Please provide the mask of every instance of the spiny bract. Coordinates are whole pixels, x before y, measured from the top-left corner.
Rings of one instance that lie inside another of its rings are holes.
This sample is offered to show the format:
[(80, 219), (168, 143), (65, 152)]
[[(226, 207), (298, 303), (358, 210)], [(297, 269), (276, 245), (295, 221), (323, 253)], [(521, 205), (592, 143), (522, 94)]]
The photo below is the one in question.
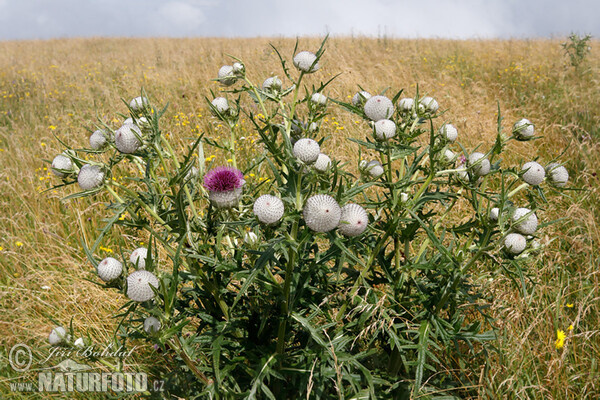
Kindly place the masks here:
[(372, 97), (370, 93), (365, 91), (360, 91), (355, 94), (352, 98), (352, 105), (356, 107), (363, 105), (366, 101)]
[(449, 142), (455, 142), (458, 136), (458, 134), (457, 130), (455, 126), (451, 124), (445, 124), (441, 127), (440, 131), (440, 135), (441, 134), (443, 138)]
[(319, 106), (324, 106), (327, 104), (327, 100), (328, 100), (326, 96), (320, 93), (314, 93), (311, 97), (311, 102)]
[(276, 76), (272, 77), (270, 77), (265, 80), (262, 85), (262, 89), (265, 91), (280, 91), (282, 87), (282, 81)]
[(284, 205), (282, 201), (278, 198), (271, 195), (266, 194), (259, 197), (255, 202), (253, 207), (253, 211), (261, 223), (269, 225), (277, 223), (282, 217), (284, 213)]
[(142, 134), (138, 126), (134, 124), (125, 124), (115, 132), (115, 147), (121, 152), (125, 154), (130, 154), (136, 152), (141, 145), (141, 142), (139, 138)]
[(420, 105), (424, 107), (425, 111), (429, 113), (435, 113), (439, 109), (439, 105), (437, 101), (433, 98), (428, 96), (424, 97), (420, 100)]
[(412, 98), (403, 98), (399, 100), (398, 107), (400, 111), (400, 112), (405, 114), (410, 112), (413, 111), (414, 103), (414, 99)]
[(143, 327), (145, 332), (149, 334), (155, 333), (159, 331), (161, 327), (161, 323), (160, 322), (157, 318), (153, 316), (149, 316), (144, 320)]
[(149, 105), (149, 100), (145, 97), (139, 96), (133, 99), (132, 99), (129, 106), (134, 111), (138, 111), (138, 112), (142, 110)]
[(526, 139), (530, 138), (534, 136), (534, 125), (527, 119), (523, 118), (515, 123), (513, 126), (513, 132), (514, 136), (518, 139)]
[(157, 288), (159, 287), (159, 282), (157, 277), (151, 272), (144, 270), (136, 270), (127, 277), (127, 296), (132, 300), (138, 302), (142, 302), (150, 300), (154, 298), (155, 294), (152, 287)]
[(224, 65), (219, 69), (218, 74), (218, 78), (219, 82), (225, 86), (229, 86), (235, 83), (237, 79), (237, 78), (234, 73), (234, 69), (233, 66), (228, 65)]
[(546, 171), (548, 175), (549, 181), (554, 185), (558, 187), (563, 187), (567, 184), (569, 177), (569, 173), (565, 167), (557, 163), (551, 163), (546, 166)]
[(318, 232), (326, 232), (336, 228), (339, 223), (341, 215), (341, 210), (334, 198), (328, 195), (314, 195), (306, 201), (303, 211), (303, 216), (307, 226), (312, 230)]

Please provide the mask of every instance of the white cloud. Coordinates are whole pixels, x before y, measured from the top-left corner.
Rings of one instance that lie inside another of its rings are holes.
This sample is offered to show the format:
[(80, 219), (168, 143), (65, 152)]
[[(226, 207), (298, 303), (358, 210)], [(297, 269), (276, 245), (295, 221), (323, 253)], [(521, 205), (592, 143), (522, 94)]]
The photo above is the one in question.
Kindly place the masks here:
[(158, 16), (162, 21), (163, 29), (165, 30), (165, 34), (173, 33), (177, 34), (178, 33), (184, 34), (189, 33), (194, 33), (205, 22), (206, 17), (200, 6), (202, 5), (194, 5), (179, 1), (173, 1), (162, 5), (159, 9)]

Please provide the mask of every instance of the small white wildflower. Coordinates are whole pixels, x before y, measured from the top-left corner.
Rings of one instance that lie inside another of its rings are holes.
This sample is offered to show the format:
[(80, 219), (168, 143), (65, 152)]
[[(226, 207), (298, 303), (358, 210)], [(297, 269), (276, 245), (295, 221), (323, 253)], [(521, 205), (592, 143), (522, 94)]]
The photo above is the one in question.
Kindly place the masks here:
[[(536, 232), (538, 224), (538, 220), (536, 214), (531, 212), (531, 210), (527, 208), (517, 208), (514, 213), (512, 219), (514, 224), (513, 228), (517, 231), (522, 234), (528, 235), (532, 235)], [(516, 222), (523, 218), (530, 213), (525, 219), (518, 223)]]
[(370, 98), (365, 102), (364, 109), (365, 115), (370, 119), (375, 122), (384, 119), (389, 119), (393, 115), (394, 111), (394, 106), (392, 102), (388, 97), (377, 95)]
[(495, 207), (490, 210), (489, 219), (494, 222), (498, 221), (499, 215), (499, 208), (497, 207)]
[(161, 327), (161, 323), (160, 322), (157, 318), (153, 316), (149, 316), (144, 320), (143, 327), (144, 331), (148, 334), (151, 334), (155, 333), (159, 331)]
[(244, 239), (243, 239), (246, 244), (253, 245), (257, 243), (258, 243), (258, 237), (255, 233), (250, 231), (251, 232), (246, 232), (244, 235)]
[(326, 172), (330, 167), (332, 162), (331, 161), (330, 157), (322, 153), (320, 153), (317, 159), (314, 164), (314, 167), (317, 171), (322, 172)]
[(145, 247), (139, 247), (132, 252), (130, 256), (130, 262), (139, 269), (145, 269), (147, 256), (148, 256), (148, 249)]
[(381, 176), (384, 172), (384, 170), (380, 162), (376, 160), (374, 160), (367, 163), (364, 169), (371, 177), (376, 179), (377, 178)]
[(51, 170), (53, 174), (60, 178), (65, 177), (68, 173), (73, 172), (73, 164), (70, 158), (62, 154), (58, 154), (52, 161)]
[(262, 85), (262, 89), (265, 91), (280, 91), (282, 87), (282, 81), (276, 76), (272, 77), (270, 77), (265, 80)]
[(100, 262), (97, 267), (97, 272), (99, 277), (105, 282), (109, 282), (121, 276), (123, 270), (121, 262), (116, 259), (111, 257), (107, 257)]
[(327, 232), (337, 227), (339, 223), (341, 215), (341, 209), (333, 197), (326, 195), (314, 195), (307, 200), (303, 212), (303, 216), (308, 227), (312, 230), (318, 232)]
[(293, 147), (293, 152), (294, 156), (303, 162), (307, 164), (312, 164), (317, 160), (320, 153), (320, 147), (318, 143), (314, 140), (309, 138), (302, 138), (295, 143)]
[(357, 236), (363, 233), (367, 227), (368, 223), (368, 215), (364, 208), (356, 204), (350, 203), (341, 208), (341, 214), (338, 229), (343, 235), (352, 237)]
[(53, 345), (57, 345), (65, 341), (68, 341), (69, 337), (69, 336), (66, 332), (66, 330), (61, 326), (60, 326), (53, 328), (49, 335), (48, 340), (49, 344)]
[(85, 348), (85, 343), (83, 338), (81, 337), (79, 337), (79, 338), (75, 340), (74, 345), (75, 347), (80, 348)]
[(312, 73), (316, 71), (320, 68), (319, 64), (318, 64), (316, 55), (310, 52), (306, 51), (300, 51), (293, 59), (293, 63), (296, 68), (305, 73)]
[(99, 130), (94, 131), (91, 136), (90, 134), (89, 140), (89, 144), (91, 149), (95, 150), (99, 150), (101, 149), (106, 145), (107, 141), (106, 132), (103, 130)]
[(436, 112), (439, 108), (439, 104), (438, 103), (434, 98), (427, 96), (423, 97), (420, 101), (420, 105), (424, 106), (425, 111), (432, 114)]
[(311, 97), (311, 102), (318, 106), (326, 106), (328, 98), (324, 95), (320, 93), (314, 93)]
[(474, 175), (478, 177), (487, 175), (490, 171), (490, 163), (483, 153), (477, 152), (473, 152), (469, 157), (468, 161), (469, 165), (472, 169)]
[(527, 183), (533, 186), (537, 186), (544, 180), (545, 176), (545, 171), (543, 167), (537, 162), (532, 161), (524, 164), (521, 171), (522, 175), (522, 179)]
[(269, 225), (275, 224), (280, 221), (284, 213), (284, 205), (280, 198), (270, 195), (266, 194), (259, 197), (255, 202), (253, 206), (253, 211), (261, 223)]
[(316, 122), (312, 122), (308, 127), (307, 131), (313, 133), (318, 131), (319, 130), (319, 126)]
[(557, 163), (551, 163), (546, 166), (546, 171), (548, 175), (549, 181), (554, 185), (558, 187), (563, 187), (567, 184), (569, 177), (569, 173), (565, 167)]
[(235, 83), (237, 79), (237, 78), (234, 73), (234, 69), (233, 66), (228, 65), (224, 65), (219, 69), (218, 73), (218, 77), (219, 83), (220, 83), (225, 86), (229, 86)]
[(525, 249), (526, 245), (526, 241), (525, 237), (520, 234), (516, 233), (509, 233), (505, 238), (503, 243), (506, 250), (509, 254), (516, 255), (520, 254)]
[(400, 195), (400, 199), (402, 203), (404, 203), (408, 202), (409, 198), (409, 195), (406, 193), (402, 192)]
[(534, 136), (534, 125), (527, 119), (523, 118), (515, 123), (513, 126), (513, 135), (518, 139), (526, 139), (530, 138)]
[(440, 128), (440, 133), (443, 138), (449, 142), (455, 142), (457, 138), (458, 134), (456, 127), (451, 124), (445, 124)]
[(138, 111), (138, 112), (149, 106), (149, 101), (147, 98), (139, 96), (131, 100), (130, 104), (130, 108), (134, 111)]
[(150, 300), (154, 298), (155, 294), (151, 286), (158, 289), (159, 283), (158, 278), (151, 272), (144, 270), (136, 270), (127, 277), (127, 295), (132, 301), (142, 302)]
[(105, 175), (100, 166), (87, 164), (80, 169), (78, 176), (78, 184), (82, 190), (89, 190), (94, 189), (99, 187), (103, 184)]
[(126, 154), (130, 154), (136, 152), (141, 145), (140, 139), (137, 137), (141, 137), (142, 134), (138, 126), (131, 124), (125, 124), (115, 132), (115, 147), (122, 153)]
[(404, 114), (412, 112), (414, 107), (414, 99), (412, 98), (401, 98), (398, 104), (399, 111)]
[(363, 106), (366, 101), (372, 97), (370, 93), (365, 91), (360, 91), (355, 94), (352, 98), (352, 105), (356, 107)]
[(380, 141), (384, 141), (393, 137), (396, 135), (396, 125), (393, 121), (386, 119), (382, 119), (374, 123), (376, 139)]
[(216, 111), (221, 114), (226, 114), (229, 110), (229, 104), (226, 98), (222, 97), (216, 97), (211, 103)]

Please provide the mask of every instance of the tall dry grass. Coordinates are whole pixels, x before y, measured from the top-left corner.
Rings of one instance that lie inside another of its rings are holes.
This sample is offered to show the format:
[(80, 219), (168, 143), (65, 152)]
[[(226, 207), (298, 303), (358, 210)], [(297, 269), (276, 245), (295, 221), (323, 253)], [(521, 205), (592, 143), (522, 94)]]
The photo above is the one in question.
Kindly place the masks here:
[[(456, 124), (462, 142), (469, 147), (490, 146), (495, 134), (498, 103), (507, 128), (523, 116), (533, 121), (543, 138), (533, 142), (511, 144), (505, 164), (519, 165), (538, 156), (544, 163), (560, 156), (571, 172), (573, 186), (584, 190), (570, 191), (545, 205), (544, 220), (561, 219), (543, 230), (547, 248), (519, 283), (511, 282), (498, 271), (483, 271), (477, 282), (496, 297), (492, 309), (500, 334), (496, 350), (474, 378), (479, 398), (600, 399), (598, 361), (600, 357), (599, 258), (596, 248), (600, 234), (597, 171), (600, 134), (598, 42), (592, 42), (593, 51), (580, 72), (569, 68), (558, 40), (512, 41), (389, 40), (337, 38), (329, 41), (321, 72), (310, 79), (327, 79), (341, 72), (327, 95), (346, 101), (360, 86), (372, 93), (403, 88), (410, 97), (417, 91), (434, 96), (446, 112), (441, 119)], [(40, 359), (47, 352), (46, 337), (55, 323), (68, 324), (72, 317), (74, 326), (103, 344), (112, 335), (116, 322), (111, 316), (125, 300), (88, 282), (93, 270), (85, 258), (79, 241), (95, 238), (105, 204), (102, 197), (60, 203), (59, 199), (72, 189), (42, 192), (56, 183), (43, 160), (51, 159), (62, 150), (53, 134), (76, 147), (84, 145), (97, 117), (116, 127), (125, 108), (119, 99), (136, 97), (143, 85), (157, 103), (170, 105), (162, 125), (177, 143), (186, 143), (202, 131), (215, 138), (226, 132), (210, 116), (204, 97), (220, 88), (213, 80), (220, 65), (231, 62), (226, 53), (245, 60), (250, 78), (258, 84), (269, 75), (284, 76), (269, 42), (290, 57), (295, 41), (287, 39), (212, 39), (101, 39), (7, 42), (0, 43), (0, 348), (4, 356), (15, 343), (28, 343)], [(356, 165), (356, 147), (345, 139), (364, 136), (369, 130), (365, 123), (334, 107), (322, 130), (332, 138), (324, 145), (333, 158)], [(130, 360), (132, 370), (151, 370), (157, 363), (168, 369), (168, 361), (145, 347)], [(116, 232), (97, 256), (107, 256), (132, 242)], [(7, 382), (19, 379), (3, 361), (0, 394), (9, 395)], [(557, 350), (554, 344), (559, 328), (568, 335), (563, 349)], [(254, 149), (251, 132), (239, 146), (249, 156)], [(301, 39), (301, 48), (316, 49), (320, 38)], [(225, 163), (222, 153), (206, 151)]]

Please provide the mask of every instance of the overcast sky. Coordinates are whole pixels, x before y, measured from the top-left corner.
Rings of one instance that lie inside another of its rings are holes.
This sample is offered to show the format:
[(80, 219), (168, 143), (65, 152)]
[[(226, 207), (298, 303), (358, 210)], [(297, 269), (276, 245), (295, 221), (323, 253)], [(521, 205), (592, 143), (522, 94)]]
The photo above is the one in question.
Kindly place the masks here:
[(313, 0), (84, 0), (0, 0), (0, 40), (100, 36), (123, 37), (183, 37), (216, 36), (234, 37), (323, 35), (329, 33), (333, 35), (380, 36), (396, 37), (488, 38), (563, 37), (572, 32), (600, 37), (600, 0)]

